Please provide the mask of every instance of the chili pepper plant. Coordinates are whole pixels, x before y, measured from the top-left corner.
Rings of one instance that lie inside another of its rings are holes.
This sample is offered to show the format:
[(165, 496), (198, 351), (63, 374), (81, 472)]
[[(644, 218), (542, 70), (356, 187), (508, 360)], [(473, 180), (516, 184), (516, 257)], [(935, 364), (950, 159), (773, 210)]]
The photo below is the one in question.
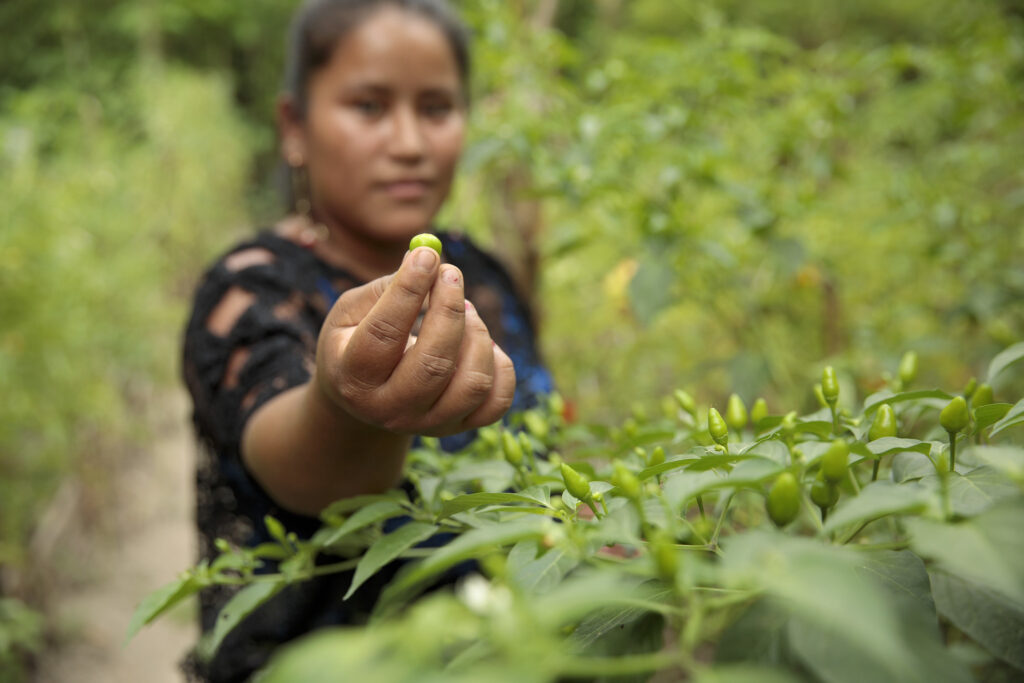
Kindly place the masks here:
[[(775, 409), (758, 399), (749, 414), (738, 393), (720, 410), (699, 404), (683, 389), (667, 399), (663, 415), (651, 417), (638, 410), (619, 427), (566, 424), (563, 401), (554, 394), (542, 406), (480, 431), (476, 440), (457, 454), (442, 453), (434, 439), (424, 439), (408, 458), (407, 475), (413, 490), (341, 500), (322, 512), (323, 527), (310, 539), (300, 539), (271, 517), (265, 523), (276, 542), (249, 549), (220, 544), (221, 555), (186, 572), (140, 604), (130, 634), (203, 587), (219, 583), (242, 586), (199, 649), (209, 655), (246, 616), (288, 585), (328, 572), (349, 572), (348, 599), (385, 566), (403, 564), (381, 594), (368, 627), (325, 629), (282, 648), (259, 679), (265, 683), (349, 680), (398, 681), (554, 681), (568, 679), (742, 681), (955, 681), (1020, 679), (1024, 671), (1024, 400), (992, 395), (1002, 371), (1024, 357), (1024, 342), (993, 358), (984, 383), (961, 392), (913, 387), (917, 359), (908, 355), (891, 385), (862, 399), (842, 394), (835, 369), (823, 367), (820, 410), (805, 414)], [(467, 563), (474, 570), (439, 590), (435, 586), (449, 570)], [(436, 548), (422, 544), (440, 533), (453, 539)], [(386, 534), (382, 526), (394, 517), (408, 521)]]

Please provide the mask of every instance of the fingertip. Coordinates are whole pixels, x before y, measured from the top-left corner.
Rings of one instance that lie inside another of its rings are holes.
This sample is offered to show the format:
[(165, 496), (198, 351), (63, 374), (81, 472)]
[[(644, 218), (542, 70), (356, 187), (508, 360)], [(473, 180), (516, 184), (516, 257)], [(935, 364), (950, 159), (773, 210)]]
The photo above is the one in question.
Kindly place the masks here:
[(440, 258), (436, 251), (428, 247), (421, 246), (408, 253), (406, 258), (411, 260), (412, 269), (425, 273), (430, 273), (440, 264)]

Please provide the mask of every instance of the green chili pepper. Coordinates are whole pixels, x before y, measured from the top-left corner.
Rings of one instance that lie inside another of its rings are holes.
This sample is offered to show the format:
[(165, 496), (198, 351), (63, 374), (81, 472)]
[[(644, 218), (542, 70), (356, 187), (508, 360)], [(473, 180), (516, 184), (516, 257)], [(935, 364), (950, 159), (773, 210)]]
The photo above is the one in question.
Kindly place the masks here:
[(902, 356), (898, 370), (901, 386), (904, 390), (909, 387), (917, 376), (918, 366), (918, 354), (914, 351), (908, 351)]
[(951, 434), (955, 434), (963, 430), (969, 423), (970, 418), (966, 400), (961, 396), (957, 396), (949, 402), (947, 406), (943, 408), (940, 414), (940, 423), (945, 430)]
[(524, 455), (521, 443), (510, 431), (502, 431), (501, 435), (502, 443), (502, 449), (505, 460), (514, 467), (517, 468), (521, 465)]
[(968, 382), (963, 391), (963, 395), (965, 399), (970, 400), (974, 394), (976, 390), (978, 385), (976, 377), (972, 377)]
[(811, 500), (820, 508), (824, 511), (833, 506), (838, 501), (839, 493), (838, 487), (824, 479), (819, 472), (819, 476), (812, 485), (810, 492)]
[(797, 426), (797, 415), (796, 411), (789, 411), (783, 418), (780, 424), (780, 431), (787, 439), (792, 437), (795, 433)]
[(788, 471), (782, 473), (777, 477), (768, 494), (766, 507), (770, 518), (780, 528), (789, 524), (797, 517), (800, 507), (800, 490), (799, 485), (794, 475)]
[(721, 415), (714, 407), (710, 407), (708, 415), (708, 431), (713, 440), (722, 447), (726, 447), (728, 440), (728, 427)]
[(750, 416), (751, 420), (755, 426), (768, 415), (768, 410), (766, 402), (764, 398), (759, 397), (754, 403), (751, 409)]
[(665, 449), (658, 445), (650, 454), (647, 462), (648, 466), (656, 466), (664, 463), (666, 459)]
[(840, 389), (838, 380), (833, 366), (826, 366), (823, 370), (821, 384), (823, 396), (827, 404), (831, 406), (835, 405), (838, 400)]
[(848, 469), (849, 444), (843, 439), (835, 439), (822, 456), (821, 461), (821, 472), (826, 481), (833, 484), (838, 484), (846, 478)]
[(739, 395), (734, 393), (729, 396), (725, 418), (725, 420), (729, 428), (737, 432), (741, 431), (746, 426), (748, 419), (747, 409)]
[(977, 388), (972, 398), (972, 407), (977, 408), (994, 403), (994, 396), (992, 388), (988, 383), (982, 383)]
[(625, 497), (631, 500), (637, 500), (641, 497), (642, 489), (641, 483), (634, 473), (632, 472), (620, 461), (615, 463), (614, 473), (612, 477), (612, 482), (620, 491)]
[(422, 233), (413, 237), (410, 242), (409, 249), (411, 251), (419, 247), (424, 246), (431, 248), (440, 255), (442, 254), (442, 244), (439, 238), (432, 234), (428, 233)]
[(662, 532), (657, 534), (650, 541), (649, 548), (657, 573), (665, 582), (675, 583), (679, 565), (678, 553), (672, 539)]
[(576, 498), (582, 501), (589, 501), (593, 498), (587, 479), (567, 464), (563, 462), (560, 467), (566, 490)]
[(893, 437), (897, 435), (897, 424), (894, 412), (890, 404), (883, 404), (878, 410), (872, 425), (869, 430), (868, 437), (869, 442), (885, 437)]
[(549, 426), (547, 421), (539, 411), (534, 410), (530, 410), (523, 413), (523, 417), (524, 425), (530, 434), (542, 442), (546, 441), (549, 433)]
[(820, 383), (816, 383), (813, 387), (813, 392), (817, 401), (821, 407), (828, 407), (828, 403), (825, 398), (822, 387)]
[(691, 415), (695, 415), (696, 411), (696, 402), (690, 394), (681, 389), (676, 389), (673, 395), (680, 408)]

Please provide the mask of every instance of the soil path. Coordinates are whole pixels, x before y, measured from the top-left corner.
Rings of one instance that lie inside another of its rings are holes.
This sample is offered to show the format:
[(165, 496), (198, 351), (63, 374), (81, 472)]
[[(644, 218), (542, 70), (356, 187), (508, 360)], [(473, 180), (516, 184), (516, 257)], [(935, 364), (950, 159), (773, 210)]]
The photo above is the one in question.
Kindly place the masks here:
[(142, 630), (128, 645), (122, 645), (126, 629), (135, 607), (144, 596), (168, 582), (194, 562), (196, 544), (193, 517), (195, 448), (187, 417), (188, 403), (182, 391), (164, 397), (165, 410), (150, 448), (142, 449), (117, 474), (110, 497), (120, 512), (111, 528), (74, 546), (85, 548), (76, 559), (85, 574), (75, 585), (59, 588), (53, 603), (57, 622), (67, 632), (67, 643), (42, 663), (36, 683), (181, 683), (184, 679), (177, 664), (197, 637), (195, 601), (190, 601)]

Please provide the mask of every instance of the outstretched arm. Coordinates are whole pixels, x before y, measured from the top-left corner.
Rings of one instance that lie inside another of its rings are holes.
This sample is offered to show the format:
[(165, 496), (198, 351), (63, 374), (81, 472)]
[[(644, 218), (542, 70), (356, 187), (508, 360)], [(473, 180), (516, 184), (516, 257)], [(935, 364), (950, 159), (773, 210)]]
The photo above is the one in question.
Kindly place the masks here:
[[(511, 404), (516, 384), (511, 360), (493, 341), (475, 309), (465, 300), (462, 273), (454, 266), (440, 264), (438, 254), (422, 246), (409, 253), (397, 273), (344, 293), (329, 313), (319, 335), (314, 378), (271, 399), (251, 416), (242, 435), (242, 457), (251, 473), (277, 503), (294, 512), (314, 516), (335, 499), (384, 491), (398, 484), (412, 434), (443, 436), (496, 422)], [(418, 338), (410, 335), (427, 295), (430, 299)]]

